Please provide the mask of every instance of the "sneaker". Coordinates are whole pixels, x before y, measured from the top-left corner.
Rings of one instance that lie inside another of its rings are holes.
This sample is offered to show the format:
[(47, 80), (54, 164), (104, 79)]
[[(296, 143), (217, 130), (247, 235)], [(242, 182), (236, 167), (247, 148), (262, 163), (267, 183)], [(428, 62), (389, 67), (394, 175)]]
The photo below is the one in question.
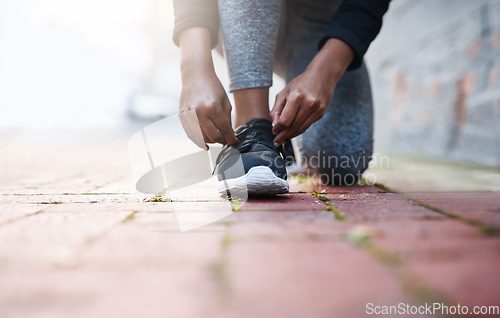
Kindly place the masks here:
[[(224, 146), (216, 161), (215, 169), (219, 182), (218, 190), (220, 194), (227, 195), (244, 191), (248, 191), (248, 196), (270, 195), (289, 193), (289, 186), (284, 161), (279, 151), (273, 144), (272, 122), (265, 119), (254, 119), (247, 123), (237, 128), (235, 131), (240, 142), (236, 147)], [(243, 165), (243, 169), (235, 163), (239, 160), (240, 156)]]

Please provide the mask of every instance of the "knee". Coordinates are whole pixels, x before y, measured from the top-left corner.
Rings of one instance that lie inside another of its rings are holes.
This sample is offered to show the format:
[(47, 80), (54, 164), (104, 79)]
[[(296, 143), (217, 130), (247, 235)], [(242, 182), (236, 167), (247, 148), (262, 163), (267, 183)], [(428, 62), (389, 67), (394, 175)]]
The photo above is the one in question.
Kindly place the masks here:
[(349, 155), (340, 155), (332, 153), (326, 153), (324, 152), (315, 158), (313, 155), (303, 159), (306, 159), (305, 165), (309, 172), (320, 178), (322, 183), (326, 185), (336, 185), (349, 186), (354, 185), (359, 182), (371, 159), (371, 152), (367, 153), (364, 151), (360, 153)]

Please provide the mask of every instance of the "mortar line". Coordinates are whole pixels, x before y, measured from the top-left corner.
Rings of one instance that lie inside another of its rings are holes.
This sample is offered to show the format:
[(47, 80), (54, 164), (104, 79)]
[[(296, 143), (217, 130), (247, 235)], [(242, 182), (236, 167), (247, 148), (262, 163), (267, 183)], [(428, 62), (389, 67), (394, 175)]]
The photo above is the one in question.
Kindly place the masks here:
[(34, 216), (40, 214), (45, 211), (49, 209), (58, 204), (48, 204), (48, 206), (34, 212), (35, 213), (30, 213), (22, 216), (11, 219), (4, 222), (0, 223), (0, 229), (4, 226), (14, 223), (18, 222), (29, 217)]
[(399, 194), (405, 199), (409, 201), (412, 201), (426, 209), (427, 209), (445, 216), (451, 219), (456, 220), (469, 225), (475, 227), (483, 234), (487, 236), (500, 236), (500, 228), (486, 224), (480, 221), (467, 218), (439, 208), (432, 205), (411, 197), (411, 194), (396, 191), (382, 184), (376, 183), (375, 186), (387, 192)]

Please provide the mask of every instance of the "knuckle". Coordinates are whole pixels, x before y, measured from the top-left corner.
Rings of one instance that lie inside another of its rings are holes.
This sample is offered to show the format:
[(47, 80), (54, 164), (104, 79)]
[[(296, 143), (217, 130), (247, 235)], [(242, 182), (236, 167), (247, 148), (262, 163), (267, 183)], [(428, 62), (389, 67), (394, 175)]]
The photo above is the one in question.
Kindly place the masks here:
[(286, 120), (282, 120), (284, 121), (279, 121), (279, 123), (278, 123), (281, 127), (285, 127), (286, 128), (290, 127), (291, 123), (288, 121)]
[(310, 109), (315, 109), (319, 108), (321, 104), (320, 100), (314, 97), (309, 97), (306, 102), (306, 106)]
[(214, 114), (216, 112), (217, 104), (217, 103), (213, 101), (208, 101), (210, 102), (206, 102), (202, 107), (203, 111), (206, 113), (210, 114)]
[(324, 105), (320, 105), (320, 113), (322, 117), (327, 111), (327, 107)]
[(296, 100), (300, 100), (304, 98), (304, 93), (300, 91), (295, 91), (290, 94), (292, 98)]

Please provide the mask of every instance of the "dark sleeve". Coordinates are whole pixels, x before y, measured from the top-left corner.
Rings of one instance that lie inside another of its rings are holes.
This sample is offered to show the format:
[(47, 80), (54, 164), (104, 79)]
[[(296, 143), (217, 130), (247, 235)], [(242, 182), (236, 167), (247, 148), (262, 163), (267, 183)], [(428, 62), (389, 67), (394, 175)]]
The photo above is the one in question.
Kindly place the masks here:
[(174, 0), (174, 5), (175, 23), (173, 35), (173, 41), (178, 47), (179, 43), (179, 37), (183, 30), (193, 27), (205, 27), (211, 32), (212, 47), (216, 47), (218, 40), (219, 18), (218, 11), (217, 0)]
[(335, 17), (324, 36), (319, 43), (319, 50), (329, 38), (336, 38), (341, 40), (347, 44), (353, 49), (355, 56), (353, 61), (348, 68), (348, 70), (356, 69), (361, 66), (364, 56), (370, 44), (375, 38), (379, 32), (382, 26), (382, 18), (388, 8), (390, 0), (345, 0), (339, 8)]

